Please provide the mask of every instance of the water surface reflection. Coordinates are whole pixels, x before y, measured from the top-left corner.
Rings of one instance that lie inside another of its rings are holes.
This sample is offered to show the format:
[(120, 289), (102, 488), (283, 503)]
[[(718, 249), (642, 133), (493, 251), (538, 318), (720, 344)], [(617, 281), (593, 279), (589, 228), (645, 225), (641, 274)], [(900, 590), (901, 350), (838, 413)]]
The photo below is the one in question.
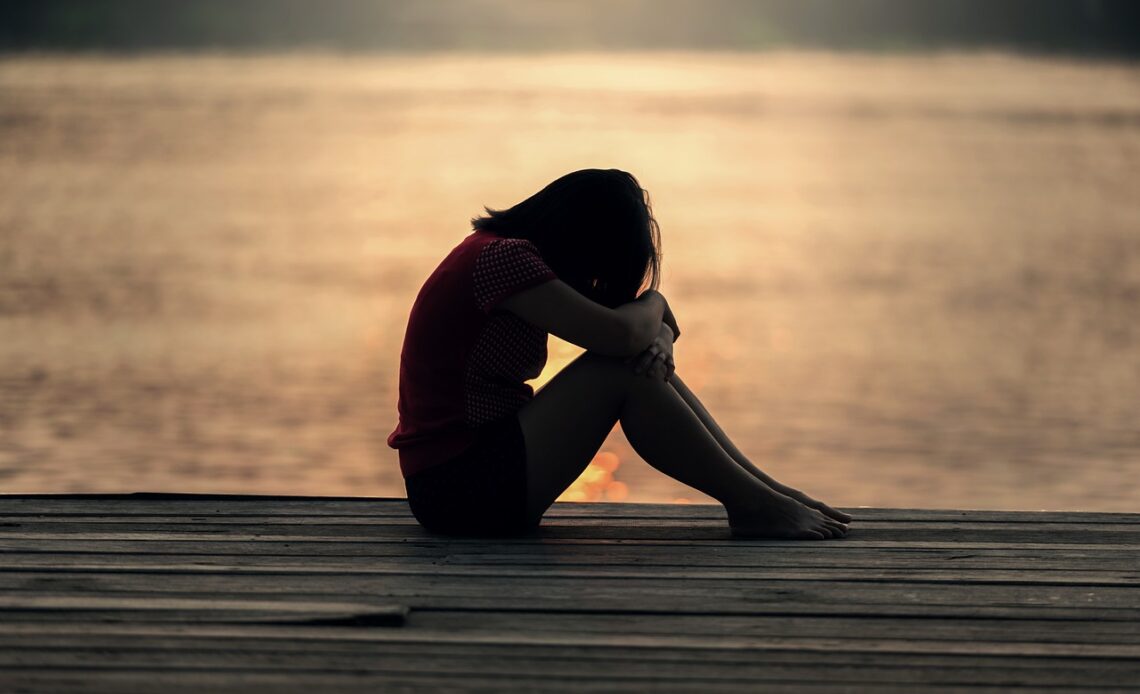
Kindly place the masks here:
[[(1140, 67), (987, 56), (859, 57), (816, 54), (718, 55), (556, 55), (513, 57), (338, 58), (313, 56), (102, 59), (5, 58), (0, 65), (0, 483), (5, 491), (201, 491), (325, 494), (402, 494), (394, 454), (382, 445), (394, 418), (395, 366), (407, 310), (419, 284), (483, 204), (507, 206), (563, 172), (587, 166), (616, 166), (633, 171), (652, 192), (666, 243), (666, 292), (687, 332), (676, 350), (680, 370), (748, 453), (777, 476), (836, 503), (937, 507), (1137, 510), (1140, 422), (1140, 205), (1134, 191), (1140, 159)], [(642, 501), (705, 500), (648, 469), (617, 434), (569, 497)], [(552, 368), (573, 357), (571, 347), (554, 344)]]

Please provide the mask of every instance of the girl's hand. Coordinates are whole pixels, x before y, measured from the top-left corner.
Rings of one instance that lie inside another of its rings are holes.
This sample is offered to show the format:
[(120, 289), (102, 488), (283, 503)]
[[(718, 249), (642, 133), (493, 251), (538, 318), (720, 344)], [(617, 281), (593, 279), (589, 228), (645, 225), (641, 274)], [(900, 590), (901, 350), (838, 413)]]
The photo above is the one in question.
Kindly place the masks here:
[(666, 381), (670, 380), (676, 368), (673, 356), (673, 343), (675, 338), (671, 327), (666, 324), (662, 323), (658, 336), (643, 353), (633, 359), (635, 373), (651, 378), (658, 378)]

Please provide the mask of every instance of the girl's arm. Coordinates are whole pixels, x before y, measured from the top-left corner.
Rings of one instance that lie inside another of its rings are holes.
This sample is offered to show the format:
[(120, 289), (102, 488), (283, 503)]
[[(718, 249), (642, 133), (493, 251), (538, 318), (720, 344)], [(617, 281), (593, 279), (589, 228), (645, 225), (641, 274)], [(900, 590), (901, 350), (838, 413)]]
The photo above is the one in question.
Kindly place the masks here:
[(672, 312), (671, 308), (666, 304), (663, 320), (664, 324), (669, 327), (672, 333), (672, 341), (675, 342), (680, 336), (681, 332), (679, 328), (675, 317)]
[(562, 339), (591, 351), (608, 356), (628, 357), (640, 354), (657, 336), (668, 306), (664, 296), (653, 290), (648, 290), (633, 301), (612, 310), (585, 297), (564, 282), (556, 279), (508, 296), (498, 306), (513, 313), (527, 322)]

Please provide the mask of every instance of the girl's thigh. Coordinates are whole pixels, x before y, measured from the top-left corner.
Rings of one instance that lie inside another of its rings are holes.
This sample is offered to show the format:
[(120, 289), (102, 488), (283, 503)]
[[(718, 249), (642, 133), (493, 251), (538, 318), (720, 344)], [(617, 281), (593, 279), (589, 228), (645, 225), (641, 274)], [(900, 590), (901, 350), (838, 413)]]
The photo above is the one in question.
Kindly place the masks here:
[(409, 504), (414, 515), (424, 527), (435, 532), (453, 535), (512, 535), (528, 531), (536, 523), (527, 514), (526, 451), (521, 429), (516, 417), (511, 416), (484, 426), (475, 445), (459, 457), (413, 475), (405, 480)]
[(528, 513), (537, 519), (581, 473), (596, 453), (620, 416), (632, 374), (631, 368), (618, 359), (585, 353), (563, 369), (535, 395), (534, 399), (519, 411), (518, 416), (526, 444)]

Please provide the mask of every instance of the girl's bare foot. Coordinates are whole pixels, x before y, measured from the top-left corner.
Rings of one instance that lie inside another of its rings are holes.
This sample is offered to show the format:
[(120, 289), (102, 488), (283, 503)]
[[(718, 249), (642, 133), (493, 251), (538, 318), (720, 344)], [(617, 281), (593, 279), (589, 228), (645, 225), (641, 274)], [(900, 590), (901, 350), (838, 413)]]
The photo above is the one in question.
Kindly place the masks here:
[(798, 501), (775, 492), (767, 503), (752, 509), (732, 509), (728, 510), (730, 527), (734, 536), (748, 538), (791, 539), (826, 539), (843, 537), (847, 531), (847, 525), (827, 516), (820, 511), (806, 506)]
[(844, 524), (849, 523), (854, 519), (851, 515), (833, 508), (823, 502), (816, 500), (800, 491), (792, 488), (783, 485), (775, 490), (791, 498), (810, 508), (817, 510), (832, 519)]

